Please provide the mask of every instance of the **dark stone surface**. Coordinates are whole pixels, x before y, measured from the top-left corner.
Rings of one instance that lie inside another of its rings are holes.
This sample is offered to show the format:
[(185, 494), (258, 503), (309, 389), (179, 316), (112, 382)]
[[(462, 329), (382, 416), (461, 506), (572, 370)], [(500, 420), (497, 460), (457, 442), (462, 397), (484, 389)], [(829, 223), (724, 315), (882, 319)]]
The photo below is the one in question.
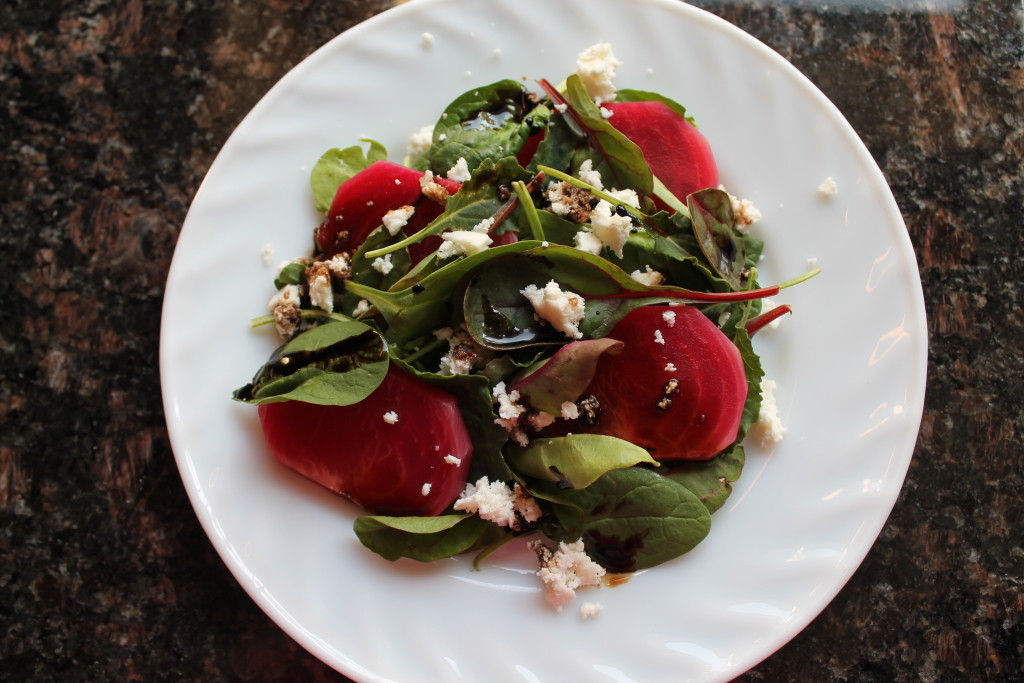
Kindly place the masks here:
[[(179, 227), (208, 166), (234, 126), (268, 88), (295, 63), (342, 30), (388, 7), (386, 0), (348, 2), (180, 0), (12, 0), (0, 5), (0, 199), (0, 298), (0, 622), (0, 679), (30, 681), (169, 680), (344, 681), (291, 641), (249, 600), (212, 550), (188, 503), (170, 452), (160, 403), (157, 355), (162, 288)], [(1024, 58), (1021, 7), (1015, 0), (843, 2), (828, 6), (794, 2), (698, 3), (754, 34), (788, 58), (833, 99), (868, 145), (891, 184), (917, 252), (927, 302), (931, 340), (928, 397), (915, 458), (893, 515), (865, 562), (833, 603), (785, 648), (742, 677), (744, 681), (942, 681), (1019, 680), (1024, 663), (1023, 434), (1024, 325), (1016, 279), (1024, 238)]]

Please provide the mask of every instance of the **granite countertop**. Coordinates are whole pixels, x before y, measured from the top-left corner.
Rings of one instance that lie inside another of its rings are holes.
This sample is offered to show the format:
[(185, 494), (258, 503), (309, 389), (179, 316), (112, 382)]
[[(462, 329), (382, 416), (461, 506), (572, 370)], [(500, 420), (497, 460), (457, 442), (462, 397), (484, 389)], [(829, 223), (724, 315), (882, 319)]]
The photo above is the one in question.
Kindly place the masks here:
[[(203, 176), (233, 127), (283, 73), (335, 34), (389, 7), (385, 0), (326, 3), (263, 1), (18, 0), (0, 6), (0, 63), (5, 105), (0, 113), (0, 256), (0, 516), (0, 678), (27, 681), (176, 680), (319, 681), (344, 679), (297, 646), (250, 601), (213, 550), (189, 504), (171, 453), (162, 410), (157, 360), (162, 291), (179, 228)], [(696, 3), (756, 35), (807, 74), (846, 115), (886, 174), (908, 226), (923, 280), (931, 340), (926, 406), (917, 447), (904, 489), (881, 536), (845, 589), (806, 630), (740, 681), (920, 681), (1019, 680), (1024, 666), (1023, 434), (1024, 320), (1016, 275), (1024, 245), (1024, 36), (1018, 0), (838, 0), (825, 6), (803, 1)]]

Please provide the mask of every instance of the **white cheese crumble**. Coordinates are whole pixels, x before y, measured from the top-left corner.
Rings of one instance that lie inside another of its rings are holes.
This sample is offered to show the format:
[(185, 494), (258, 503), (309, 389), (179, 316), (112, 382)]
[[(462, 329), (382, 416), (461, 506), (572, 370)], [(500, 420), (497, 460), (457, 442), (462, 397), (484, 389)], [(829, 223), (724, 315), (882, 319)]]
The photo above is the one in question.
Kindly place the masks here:
[(432, 483), (424, 483), (421, 488), (421, 495), (425, 497), (429, 495), (432, 487)]
[(424, 32), (421, 36), (421, 44), (424, 48), (428, 48), (432, 47), (435, 41), (435, 36), (428, 32)]
[(533, 498), (528, 495), (516, 484), (512, 487), (501, 481), (490, 482), (487, 476), (483, 476), (475, 483), (467, 483), (462, 494), (453, 505), (453, 509), (476, 515), (497, 525), (517, 529), (520, 524), (517, 515), (527, 522), (536, 521), (540, 516), (540, 510)]
[[(629, 215), (619, 215), (612, 204), (602, 198), (590, 213), (591, 232), (605, 246), (609, 247), (619, 258), (623, 258), (623, 248), (633, 228), (633, 222)], [(639, 208), (639, 199), (635, 191), (628, 189), (609, 193), (623, 203), (635, 208)]]
[(349, 278), (351, 274), (351, 264), (347, 254), (343, 252), (335, 255), (327, 262), (330, 273), (338, 278), (345, 279)]
[(585, 230), (581, 230), (575, 234), (575, 249), (595, 255), (599, 255), (604, 246), (600, 239), (590, 232)]
[(604, 107), (600, 107), (599, 110), (603, 118), (608, 119), (612, 117), (614, 113), (613, 111)]
[(749, 231), (750, 227), (762, 218), (762, 214), (754, 205), (750, 200), (740, 198), (728, 192), (723, 185), (719, 185), (718, 189), (726, 192), (730, 198), (731, 202), (735, 226), (737, 230), (744, 234)]
[(634, 280), (647, 286), (658, 286), (664, 283), (665, 277), (661, 272), (654, 270), (648, 264), (645, 271), (637, 270), (633, 271), (629, 276)]
[(430, 148), (432, 142), (434, 125), (428, 125), (421, 128), (410, 136), (407, 148), (407, 155), (412, 158), (420, 156)]
[(456, 182), (465, 182), (470, 180), (471, 176), (466, 159), (464, 157), (460, 157), (454, 165), (447, 171), (446, 176), (449, 180)]
[(836, 181), (832, 177), (828, 177), (818, 186), (817, 190), (818, 194), (824, 199), (830, 199), (836, 194), (838, 189)]
[(574, 420), (579, 418), (579, 409), (576, 403), (568, 401), (561, 403), (560, 409), (562, 418), (568, 420)]
[(781, 441), (788, 430), (781, 422), (778, 412), (778, 408), (775, 395), (776, 387), (776, 382), (766, 378), (762, 378), (760, 385), (762, 400), (757, 422), (752, 426), (752, 431), (760, 437), (760, 446), (768, 448)]
[(308, 282), (310, 302), (314, 306), (328, 313), (332, 313), (334, 297), (330, 277), (327, 272), (327, 268), (323, 268)]
[(261, 258), (264, 266), (269, 267), (271, 266), (274, 260), (274, 248), (272, 244), (268, 242), (261, 250)]
[(585, 602), (580, 607), (579, 613), (582, 620), (586, 620), (596, 616), (601, 613), (603, 609), (603, 605), (599, 603)]
[(273, 312), (276, 308), (292, 306), (299, 307), (301, 295), (298, 285), (285, 285), (268, 301), (268, 310)]
[(610, 43), (602, 42), (594, 45), (581, 52), (577, 58), (576, 74), (580, 77), (590, 96), (598, 104), (613, 100), (615, 96), (615, 88), (614, 81), (617, 67), (622, 63), (614, 56)]
[(667, 344), (661, 331), (656, 329), (654, 332), (654, 342), (663, 345)]
[(667, 323), (669, 327), (674, 327), (676, 320), (676, 312), (671, 310), (667, 310), (662, 313), (663, 320)]
[(561, 611), (563, 605), (576, 598), (576, 589), (587, 586), (600, 586), (601, 578), (606, 574), (605, 569), (591, 559), (586, 553), (581, 539), (571, 544), (560, 542), (558, 548), (553, 552), (538, 542), (532, 545), (540, 560), (541, 567), (537, 574), (545, 585), (545, 600), (557, 610)]
[(438, 259), (445, 259), (460, 255), (470, 256), (486, 250), (493, 241), (486, 232), (478, 232), (474, 230), (460, 230), (447, 232), (441, 235), (443, 242), (436, 251)]
[(559, 113), (564, 113), (568, 110), (568, 105), (563, 103), (559, 103), (554, 105), (554, 109)]
[(674, 363), (669, 362), (665, 365), (664, 370), (668, 372), (675, 372), (677, 369)]
[(444, 461), (446, 463), (452, 465), (456, 467), (460, 467), (462, 463), (462, 459), (450, 454), (445, 456)]
[(473, 232), (484, 233), (488, 233), (493, 226), (495, 221), (494, 217), (488, 217), (475, 225), (472, 229)]
[(392, 425), (398, 423), (398, 414), (394, 411), (391, 411), (384, 413), (383, 418), (384, 422)]
[(392, 254), (387, 254), (384, 256), (375, 258), (371, 265), (372, 268), (383, 275), (386, 275), (390, 273), (394, 266), (392, 262)]
[(352, 313), (353, 317), (358, 317), (364, 314), (370, 310), (370, 305), (368, 301), (364, 299), (360, 299), (354, 308)]
[(583, 320), (585, 309), (585, 301), (583, 297), (570, 291), (563, 292), (556, 280), (551, 280), (543, 289), (531, 284), (521, 291), (534, 308), (538, 317), (546, 321), (568, 337), (575, 339), (581, 339), (582, 335), (578, 328), (579, 323)]
[(413, 215), (415, 210), (413, 206), (406, 205), (389, 211), (382, 217), (382, 222), (390, 235), (394, 236), (406, 225)]
[(601, 172), (593, 168), (593, 163), (591, 159), (587, 159), (582, 162), (578, 172), (578, 176), (580, 180), (600, 190), (604, 190)]

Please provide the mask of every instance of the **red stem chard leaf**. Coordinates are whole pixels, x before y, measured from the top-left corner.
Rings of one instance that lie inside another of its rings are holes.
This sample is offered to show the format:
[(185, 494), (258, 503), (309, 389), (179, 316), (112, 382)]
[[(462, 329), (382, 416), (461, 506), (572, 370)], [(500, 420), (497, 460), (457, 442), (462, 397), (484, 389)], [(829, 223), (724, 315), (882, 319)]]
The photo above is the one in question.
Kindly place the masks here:
[(349, 405), (357, 403), (372, 393), (382, 382), (387, 372), (389, 361), (385, 344), (379, 333), (366, 324), (353, 320), (338, 320), (315, 327), (299, 335), (276, 351), (258, 372), (252, 382), (234, 393), (234, 398), (256, 405), (278, 401), (295, 400), (321, 405)]
[(708, 188), (687, 196), (687, 204), (690, 211), (694, 234), (701, 249), (715, 273), (729, 282), (734, 290), (742, 289), (748, 276), (746, 266), (745, 243), (743, 239), (733, 228), (734, 222), (731, 198), (726, 192), (713, 188)]
[(510, 389), (518, 391), (523, 401), (535, 409), (543, 411), (555, 416), (560, 415), (562, 403), (576, 401), (592, 379), (599, 359), (606, 353), (617, 354), (623, 349), (623, 343), (613, 339), (603, 338), (568, 343), (561, 348), (538, 368), (513, 383)]

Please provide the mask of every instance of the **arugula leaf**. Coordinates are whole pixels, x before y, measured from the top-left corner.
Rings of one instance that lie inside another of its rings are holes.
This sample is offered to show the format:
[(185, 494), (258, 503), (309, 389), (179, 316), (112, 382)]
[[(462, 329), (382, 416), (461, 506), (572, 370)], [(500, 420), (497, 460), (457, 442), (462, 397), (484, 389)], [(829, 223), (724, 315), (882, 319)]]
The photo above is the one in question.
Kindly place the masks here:
[(616, 437), (590, 434), (575, 434), (562, 437), (538, 438), (525, 447), (511, 445), (509, 455), (510, 466), (516, 471), (526, 476), (557, 483), (563, 488), (582, 489), (588, 487), (609, 471), (643, 463), (658, 465), (647, 450)]
[(548, 529), (558, 540), (573, 541), (581, 538), (589, 556), (611, 571), (630, 572), (655, 566), (688, 552), (704, 539), (710, 530), (711, 518), (707, 507), (686, 486), (643, 467), (610, 470), (586, 488), (573, 490), (547, 489), (545, 498), (549, 500), (560, 499), (562, 504), (554, 505), (553, 510), (558, 526)]
[(452, 557), (467, 551), (492, 544), (499, 538), (510, 533), (492, 523), (473, 515), (452, 514), (433, 517), (360, 516), (354, 522), (355, 533), (364, 546), (390, 561), (406, 558), (426, 562)]
[(320, 405), (348, 405), (360, 402), (378, 387), (386, 375), (389, 363), (385, 344), (379, 333), (366, 324), (349, 319), (322, 324), (304, 332), (274, 352), (268, 361), (258, 372), (252, 382), (234, 393), (234, 399), (257, 405), (288, 400), (297, 400)]
[(311, 173), (310, 182), (316, 208), (319, 212), (326, 212), (330, 207), (339, 186), (357, 173), (376, 161), (385, 160), (387, 155), (386, 148), (378, 142), (368, 139), (360, 139), (370, 145), (366, 154), (360, 146), (354, 146), (343, 149), (333, 148), (324, 153), (316, 163)]

